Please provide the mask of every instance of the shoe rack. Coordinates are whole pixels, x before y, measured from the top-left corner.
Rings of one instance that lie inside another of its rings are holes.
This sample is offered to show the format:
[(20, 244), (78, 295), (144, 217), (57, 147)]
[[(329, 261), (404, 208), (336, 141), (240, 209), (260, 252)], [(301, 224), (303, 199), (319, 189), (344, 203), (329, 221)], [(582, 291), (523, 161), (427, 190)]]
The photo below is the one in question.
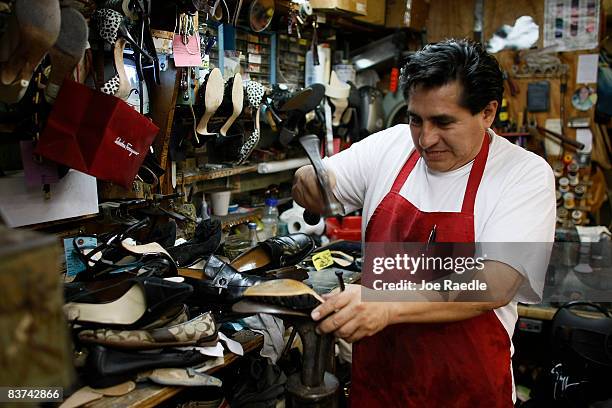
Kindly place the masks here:
[(305, 56), (311, 42), (305, 38), (298, 38), (284, 34), (278, 34), (278, 55), (277, 76), (280, 82), (298, 88), (304, 87), (305, 83)]
[(273, 81), (271, 74), (271, 66), (273, 63), (271, 44), (272, 36), (263, 34), (252, 33), (240, 30), (236, 36), (236, 50), (241, 52), (240, 61), (242, 71), (248, 74), (252, 79), (262, 83), (264, 85), (269, 86)]
[[(236, 51), (240, 52), (240, 58), (241, 72), (246, 73), (253, 80), (268, 86), (277, 82), (276, 68), (277, 42), (277, 34), (274, 32), (264, 32), (256, 33), (245, 27), (241, 26), (227, 30), (226, 25), (220, 25), (218, 29), (219, 37), (219, 66), (223, 68), (224, 51)], [(233, 33), (233, 35), (225, 35), (228, 31)]]

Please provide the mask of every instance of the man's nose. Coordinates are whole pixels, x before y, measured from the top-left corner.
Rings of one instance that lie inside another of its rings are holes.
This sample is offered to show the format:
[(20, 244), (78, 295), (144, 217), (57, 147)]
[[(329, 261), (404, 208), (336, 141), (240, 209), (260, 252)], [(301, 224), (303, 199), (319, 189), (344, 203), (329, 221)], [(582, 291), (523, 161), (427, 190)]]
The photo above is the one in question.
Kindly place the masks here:
[(421, 148), (426, 149), (430, 148), (438, 143), (440, 139), (436, 129), (432, 124), (425, 122), (421, 129), (421, 133), (419, 139), (419, 144)]

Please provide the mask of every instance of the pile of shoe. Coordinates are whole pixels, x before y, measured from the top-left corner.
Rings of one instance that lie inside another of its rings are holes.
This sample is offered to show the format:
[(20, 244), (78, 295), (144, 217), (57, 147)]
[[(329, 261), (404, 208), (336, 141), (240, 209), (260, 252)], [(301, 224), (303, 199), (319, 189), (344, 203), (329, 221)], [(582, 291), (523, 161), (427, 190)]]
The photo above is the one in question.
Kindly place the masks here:
[[(98, 246), (86, 249), (84, 236), (75, 237), (74, 250), (87, 268), (72, 282), (64, 284), (65, 302), (64, 313), (71, 326), (77, 349), (86, 351), (87, 357), (81, 364), (82, 378), (87, 385), (96, 388), (113, 386), (137, 378), (145, 378), (161, 384), (198, 386), (207, 385), (221, 386), (220, 381), (205, 374), (201, 368), (210, 358), (200, 352), (200, 347), (216, 346), (218, 339), (218, 321), (210, 311), (217, 305), (232, 305), (249, 297), (252, 309), (238, 313), (252, 314), (266, 311), (268, 307), (277, 304), (288, 310), (315, 307), (321, 299), (305, 303), (305, 285), (295, 280), (276, 278), (289, 276), (298, 277), (294, 266), (308, 256), (315, 246), (314, 241), (307, 234), (297, 234), (269, 239), (248, 250), (231, 262), (224, 262), (214, 254), (222, 237), (218, 221), (204, 220), (197, 225), (193, 238), (180, 245), (173, 247), (176, 225), (172, 223), (151, 227), (147, 218), (119, 232), (97, 236)], [(198, 270), (179, 268), (207, 258), (205, 266), (198, 277), (182, 276), (180, 272)], [(144, 244), (130, 246), (129, 241), (142, 236)], [(295, 284), (302, 285), (295, 291)]]
[[(64, 284), (65, 302), (64, 313), (72, 328), (77, 345), (87, 350), (88, 355), (82, 370), (84, 382), (93, 387), (108, 387), (132, 379), (139, 373), (151, 369), (193, 367), (205, 362), (208, 358), (198, 351), (175, 351), (168, 348), (216, 346), (218, 338), (218, 328), (213, 316), (208, 312), (190, 316), (186, 303), (194, 288), (177, 275), (177, 263), (173, 257), (185, 263), (194, 262), (212, 254), (220, 244), (220, 224), (207, 219), (198, 224), (194, 237), (182, 245), (174, 246), (176, 227), (173, 222), (147, 230), (149, 219), (143, 219), (121, 232), (98, 236), (98, 246), (86, 249), (83, 235), (73, 239), (75, 251), (86, 267), (73, 282)], [(179, 385), (221, 385), (217, 380), (196, 371), (191, 375), (185, 370), (162, 372), (156, 371), (148, 378), (154, 381)], [(128, 239), (138, 235), (144, 235), (158, 240), (139, 245), (128, 245)], [(145, 352), (149, 350), (162, 350), (155, 353)], [(159, 242), (167, 246), (166, 250)]]

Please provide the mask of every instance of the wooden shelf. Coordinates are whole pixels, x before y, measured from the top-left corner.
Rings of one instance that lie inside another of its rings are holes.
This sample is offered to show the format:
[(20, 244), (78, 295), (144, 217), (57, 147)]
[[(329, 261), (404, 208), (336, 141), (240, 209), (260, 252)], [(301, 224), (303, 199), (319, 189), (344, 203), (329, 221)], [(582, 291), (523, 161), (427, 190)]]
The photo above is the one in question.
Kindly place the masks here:
[[(539, 305), (526, 305), (518, 304), (518, 313), (519, 317), (523, 317), (536, 319), (543, 320), (552, 320), (554, 315), (558, 309), (556, 307)], [(574, 313), (580, 316), (592, 318), (598, 318), (602, 316), (601, 313), (594, 312), (589, 310), (572, 309)]]
[(188, 184), (193, 183), (199, 181), (212, 180), (241, 174), (257, 172), (257, 163), (252, 165), (238, 166), (237, 167), (216, 169), (209, 170), (194, 174), (192, 173), (187, 174), (183, 174), (182, 177), (178, 178), (178, 184)]
[[(154, 407), (183, 391), (187, 387), (175, 387), (163, 386), (150, 383), (138, 384), (136, 389), (125, 395), (118, 397), (106, 397), (86, 405), (89, 408), (143, 408)], [(246, 354), (260, 348), (263, 344), (263, 336), (247, 330), (243, 330), (234, 334), (231, 338), (242, 344), (244, 354)], [(221, 366), (215, 367), (207, 371), (207, 374), (212, 374), (230, 365), (241, 357), (231, 353), (225, 353), (224, 357), (225, 363)]]
[(498, 136), (505, 137), (528, 137), (532, 134), (525, 132), (512, 132), (510, 133), (497, 133)]

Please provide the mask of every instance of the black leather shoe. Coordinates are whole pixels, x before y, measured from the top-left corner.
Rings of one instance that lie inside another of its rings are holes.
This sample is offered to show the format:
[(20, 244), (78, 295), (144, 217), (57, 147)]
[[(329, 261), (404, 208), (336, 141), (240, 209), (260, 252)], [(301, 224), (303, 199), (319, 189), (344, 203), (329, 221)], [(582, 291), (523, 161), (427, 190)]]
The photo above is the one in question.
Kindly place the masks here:
[(186, 280), (194, 286), (194, 293), (191, 299), (195, 304), (220, 303), (233, 303), (241, 299), (244, 291), (248, 288), (258, 284), (263, 281), (270, 280), (268, 278), (240, 273), (230, 265), (222, 261), (214, 255), (211, 255), (204, 268), (202, 279), (198, 280), (186, 278)]
[(146, 261), (141, 265), (129, 271), (118, 273), (110, 273), (102, 275), (96, 280), (86, 281), (75, 281), (64, 284), (64, 290), (65, 302), (71, 302), (77, 298), (79, 302), (92, 303), (101, 303), (110, 302), (117, 299), (130, 289), (133, 283), (129, 279), (138, 276), (163, 278), (177, 276), (177, 268), (173, 260), (166, 256), (154, 257)]
[(210, 219), (201, 221), (197, 226), (195, 232), (194, 237), (190, 240), (180, 245), (168, 248), (166, 249), (179, 267), (186, 267), (194, 264), (204, 258), (214, 253), (221, 241), (221, 223), (217, 220)]
[(96, 345), (90, 349), (83, 372), (85, 381), (87, 384), (95, 388), (101, 388), (116, 385), (131, 379), (139, 372), (156, 368), (170, 368), (191, 367), (202, 363), (208, 358), (196, 350), (173, 352), (151, 353), (130, 353), (106, 348), (102, 346)]
[(297, 233), (289, 235), (270, 238), (254, 247), (241, 254), (231, 262), (231, 266), (240, 272), (248, 272), (255, 275), (263, 273), (270, 270), (294, 265), (302, 261), (315, 247), (315, 242), (309, 235), (302, 233)]

